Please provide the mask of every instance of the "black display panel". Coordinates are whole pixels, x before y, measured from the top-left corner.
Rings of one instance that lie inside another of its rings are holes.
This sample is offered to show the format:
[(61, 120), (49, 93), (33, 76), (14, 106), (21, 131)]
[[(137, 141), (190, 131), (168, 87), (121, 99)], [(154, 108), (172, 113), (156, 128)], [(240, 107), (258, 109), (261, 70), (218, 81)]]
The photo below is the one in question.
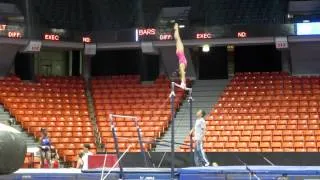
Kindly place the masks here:
[[(80, 32), (63, 29), (45, 28), (39, 28), (35, 27), (30, 29), (30, 37), (27, 37), (26, 28), (22, 25), (10, 25), (0, 24), (0, 37), (21, 38), (28, 38), (37, 40), (54, 41), (67, 41), (74, 42), (93, 43), (91, 42), (100, 43), (131, 42), (150, 41), (168, 41), (173, 40), (173, 32), (171, 28), (162, 29), (152, 28), (146, 28), (128, 29), (116, 31), (108, 30), (104, 31), (84, 32)], [(187, 27), (180, 30), (183, 40), (226, 38), (238, 38), (261, 37), (268, 37), (285, 36), (296, 35), (295, 24), (281, 24), (279, 25), (230, 25), (222, 26), (200, 27)]]

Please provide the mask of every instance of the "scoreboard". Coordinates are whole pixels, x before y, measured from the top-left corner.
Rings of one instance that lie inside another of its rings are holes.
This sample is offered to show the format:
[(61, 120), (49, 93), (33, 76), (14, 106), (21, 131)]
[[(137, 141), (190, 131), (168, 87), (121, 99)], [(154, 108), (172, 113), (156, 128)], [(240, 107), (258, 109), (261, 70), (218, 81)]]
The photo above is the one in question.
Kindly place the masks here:
[[(238, 38), (261, 37), (270, 37), (296, 35), (295, 28), (294, 24), (284, 24), (282, 25), (241, 25), (235, 26), (237, 25), (224, 26), (202, 27), (193, 27), (180, 29), (180, 33), (183, 39), (190, 40), (194, 39), (199, 40), (209, 39), (224, 38)], [(164, 31), (160, 29), (152, 28), (137, 28), (136, 31), (136, 41), (152, 41), (156, 40), (160, 41), (171, 40), (173, 39), (173, 32), (169, 31)]]
[(16, 38), (23, 38), (24, 34), (24, 27), (22, 26), (16, 25), (12, 25), (0, 24), (0, 35), (1, 37)]
[[(0, 24), (0, 37), (15, 38), (27, 38), (36, 40), (53, 41), (62, 41), (88, 43), (105, 43), (128, 42), (153, 41), (170, 41), (174, 39), (172, 27), (164, 29), (153, 27), (139, 27), (141, 28), (114, 31), (109, 30), (93, 32), (78, 32), (65, 29), (41, 28), (34, 27), (30, 28), (30, 38), (25, 34), (26, 28), (24, 25), (14, 25)], [(273, 25), (267, 24), (269, 25), (229, 25), (221, 26), (199, 27), (186, 27), (179, 30), (183, 40), (204, 40), (222, 38), (239, 38), (237, 39), (256, 37), (273, 37), (297, 35), (296, 24), (287, 24)]]

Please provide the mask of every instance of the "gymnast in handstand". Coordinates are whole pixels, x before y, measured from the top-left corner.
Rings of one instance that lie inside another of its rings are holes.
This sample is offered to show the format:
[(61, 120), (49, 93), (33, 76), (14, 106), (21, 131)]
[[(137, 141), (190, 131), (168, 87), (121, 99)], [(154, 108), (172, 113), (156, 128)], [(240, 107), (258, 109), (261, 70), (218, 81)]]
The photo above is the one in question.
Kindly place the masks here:
[(179, 64), (179, 70), (181, 81), (181, 86), (182, 88), (186, 88), (186, 80), (185, 76), (186, 72), (185, 71), (187, 66), (187, 62), (184, 51), (184, 46), (181, 39), (179, 32), (179, 27), (178, 23), (175, 23), (174, 26), (174, 37), (176, 41), (176, 54), (178, 58)]

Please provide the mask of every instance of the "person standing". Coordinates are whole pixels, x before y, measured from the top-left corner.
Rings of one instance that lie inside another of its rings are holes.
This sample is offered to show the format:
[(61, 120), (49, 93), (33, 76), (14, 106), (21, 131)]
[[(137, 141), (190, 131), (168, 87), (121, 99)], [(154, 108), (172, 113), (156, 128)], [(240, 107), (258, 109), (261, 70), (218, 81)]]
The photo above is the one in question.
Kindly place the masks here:
[(90, 145), (88, 144), (84, 144), (83, 154), (81, 158), (82, 159), (82, 163), (83, 163), (82, 169), (86, 169), (84, 170), (88, 169), (88, 157), (89, 155), (93, 155), (93, 153), (89, 151), (90, 147)]
[(193, 129), (191, 130), (190, 135), (194, 134), (194, 136), (193, 138), (195, 146), (194, 147), (194, 157), (195, 165), (199, 167), (204, 166), (209, 166), (210, 164), (207, 158), (203, 148), (203, 141), (206, 131), (206, 123), (204, 118), (206, 114), (205, 111), (201, 110), (200, 110), (196, 113), (197, 118)]
[(40, 163), (40, 167), (43, 168), (50, 168), (51, 154), (51, 142), (48, 136), (47, 130), (45, 128), (41, 128), (41, 133), (42, 135), (40, 139), (40, 159), (41, 159)]

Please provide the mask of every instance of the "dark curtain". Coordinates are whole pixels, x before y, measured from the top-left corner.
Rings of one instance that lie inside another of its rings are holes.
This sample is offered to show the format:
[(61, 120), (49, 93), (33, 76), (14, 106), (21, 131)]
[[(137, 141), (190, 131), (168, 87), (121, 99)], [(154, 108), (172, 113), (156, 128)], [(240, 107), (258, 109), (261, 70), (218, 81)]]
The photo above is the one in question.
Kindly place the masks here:
[(159, 75), (160, 61), (160, 57), (159, 55), (155, 55), (143, 54), (143, 57), (141, 58), (140, 69), (141, 80), (144, 81), (151, 81), (155, 80), (158, 76)]
[(212, 47), (209, 52), (202, 52), (202, 50), (200, 47), (199, 51), (199, 79), (224, 79), (228, 78), (228, 72), (227, 65), (228, 67), (227, 60), (227, 51), (226, 47)]
[(15, 74), (18, 76), (23, 80), (35, 80), (34, 59), (33, 54), (24, 53), (20, 53), (18, 52), (15, 57)]
[(281, 55), (280, 51), (276, 50), (275, 45), (261, 45), (257, 46), (241, 46), (235, 47), (235, 72), (266, 72), (281, 71)]
[(112, 51), (97, 51), (97, 53), (92, 59), (91, 64), (91, 68), (92, 76), (100, 76), (128, 74), (139, 74), (139, 69), (140, 65), (139, 65), (142, 54), (140, 50), (114, 50)]
[(80, 51), (72, 51), (72, 76), (80, 76)]

